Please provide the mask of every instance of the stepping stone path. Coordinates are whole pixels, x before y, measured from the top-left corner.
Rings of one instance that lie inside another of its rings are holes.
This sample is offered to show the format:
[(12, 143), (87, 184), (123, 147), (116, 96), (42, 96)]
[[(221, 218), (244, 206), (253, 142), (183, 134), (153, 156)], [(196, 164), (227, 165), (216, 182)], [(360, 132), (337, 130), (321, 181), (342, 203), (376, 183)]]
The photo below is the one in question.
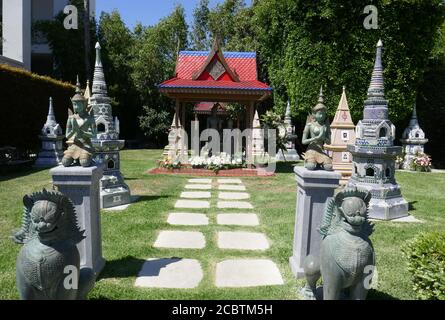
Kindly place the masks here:
[[(222, 229), (216, 231), (216, 237), (208, 238), (207, 241), (216, 241), (215, 246), (229, 257), (233, 250), (249, 253), (253, 251), (266, 257), (262, 259), (243, 258), (219, 261), (216, 266), (215, 287), (235, 288), (280, 285), (284, 284), (281, 274), (276, 264), (267, 258), (267, 254), (270, 244), (266, 234), (259, 232), (256, 228), (261, 225), (258, 216), (253, 212), (254, 206), (249, 202), (250, 196), (241, 179), (189, 179), (184, 190), (175, 204), (175, 209), (188, 209), (184, 212), (172, 212), (168, 214), (167, 222), (174, 230), (160, 230), (153, 246), (160, 250), (177, 249), (184, 249), (184, 255), (193, 256), (193, 251), (186, 251), (196, 249), (206, 250), (206, 240), (202, 229), (206, 226), (215, 222)], [(200, 262), (194, 259), (170, 258), (153, 258), (146, 260), (136, 279), (135, 286), (145, 288), (171, 288), (184, 289), (197, 288), (204, 277)], [(231, 231), (224, 231), (224, 226), (231, 226)], [(213, 214), (217, 209), (224, 209), (224, 211)], [(192, 231), (186, 231), (192, 227)]]

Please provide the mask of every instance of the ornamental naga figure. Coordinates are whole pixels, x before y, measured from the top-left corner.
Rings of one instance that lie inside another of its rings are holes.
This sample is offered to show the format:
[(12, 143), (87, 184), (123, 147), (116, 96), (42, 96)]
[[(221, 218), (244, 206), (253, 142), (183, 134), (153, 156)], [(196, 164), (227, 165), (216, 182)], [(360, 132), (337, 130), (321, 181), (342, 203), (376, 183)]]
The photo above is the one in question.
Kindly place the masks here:
[(332, 160), (323, 149), (324, 144), (331, 144), (331, 133), (329, 121), (327, 115), (327, 109), (324, 103), (324, 98), (322, 89), (321, 87), (318, 103), (312, 110), (312, 114), (308, 118), (303, 134), (302, 141), (303, 145), (308, 145), (307, 151), (304, 155), (304, 165), (306, 169), (310, 170), (323, 169), (321, 170), (332, 171), (333, 169)]
[(355, 188), (347, 188), (338, 193), (328, 204), (319, 231), (322, 236), (320, 258), (312, 255), (307, 256), (304, 265), (304, 269), (307, 282), (304, 292), (305, 298), (314, 300), (316, 293), (316, 284), (321, 275), (323, 279), (323, 300), (339, 300), (344, 290), (349, 289), (350, 298), (356, 300), (362, 300), (366, 299), (367, 294), (374, 270), (375, 262), (374, 250), (369, 237), (373, 231), (373, 226), (368, 219), (368, 205), (372, 195), (368, 192), (359, 190)]
[(94, 116), (92, 108), (88, 108), (86, 99), (81, 92), (79, 80), (77, 78), (76, 92), (75, 96), (71, 99), (73, 105), (74, 115), (69, 108), (69, 112), (70, 114), (67, 122), (66, 133), (68, 148), (64, 153), (62, 161), (63, 166), (68, 167), (72, 165), (77, 160), (82, 167), (89, 167), (91, 164), (94, 151), (91, 141), (92, 138), (96, 136), (97, 132)]
[(92, 279), (87, 279), (80, 270), (80, 256), (76, 245), (85, 238), (84, 232), (79, 229), (74, 206), (70, 199), (59, 192), (43, 190), (23, 197), (24, 209), (22, 227), (20, 231), (13, 236), (14, 241), (24, 244), (18, 256), (16, 270), (17, 286), (22, 300), (52, 300), (56, 299), (69, 300), (83, 298), (91, 287)]

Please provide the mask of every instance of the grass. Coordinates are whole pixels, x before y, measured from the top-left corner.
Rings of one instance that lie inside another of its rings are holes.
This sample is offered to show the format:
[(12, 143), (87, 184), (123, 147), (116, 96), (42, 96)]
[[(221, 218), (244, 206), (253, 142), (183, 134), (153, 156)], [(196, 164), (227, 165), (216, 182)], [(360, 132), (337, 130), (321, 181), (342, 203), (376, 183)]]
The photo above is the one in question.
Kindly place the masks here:
[[(162, 153), (158, 150), (122, 151), (122, 171), (134, 195), (141, 195), (141, 200), (122, 212), (102, 212), (103, 255), (108, 262), (94, 289), (89, 294), (90, 299), (273, 299), (281, 300), (299, 299), (298, 290), (304, 285), (304, 280), (294, 280), (287, 262), (292, 253), (295, 208), (296, 186), (291, 164), (279, 164), (277, 176), (270, 178), (242, 178), (252, 198), (251, 200), (262, 224), (254, 231), (263, 232), (270, 238), (271, 248), (263, 253), (219, 250), (216, 246), (216, 231), (243, 229), (242, 228), (216, 226), (216, 210), (207, 211), (211, 222), (209, 226), (199, 227), (173, 227), (166, 223), (168, 213), (174, 210), (174, 204), (189, 177), (181, 175), (150, 175), (145, 172), (155, 166), (155, 161)], [(402, 186), (404, 198), (411, 204), (411, 213), (425, 222), (421, 224), (407, 224), (387, 222), (376, 222), (376, 230), (372, 237), (377, 256), (378, 288), (370, 292), (369, 299), (415, 299), (405, 259), (399, 248), (421, 231), (445, 231), (445, 174), (397, 172), (397, 180)], [(47, 170), (38, 171), (29, 170), (0, 178), (0, 286), (0, 299), (18, 299), (15, 283), (15, 261), (21, 246), (13, 244), (9, 237), (12, 231), (20, 226), (23, 195), (52, 185)], [(146, 258), (163, 258), (168, 257), (194, 258), (200, 261), (204, 270), (204, 278), (198, 288), (190, 290), (155, 289), (140, 289), (133, 286), (137, 274)], [(215, 266), (221, 260), (241, 257), (270, 258), (277, 264), (284, 278), (285, 285), (242, 289), (219, 289), (214, 286)], [(157, 249), (152, 247), (159, 230), (178, 230), (201, 231), (206, 235), (207, 245), (204, 250), (177, 250)], [(213, 194), (212, 201), (217, 198)]]

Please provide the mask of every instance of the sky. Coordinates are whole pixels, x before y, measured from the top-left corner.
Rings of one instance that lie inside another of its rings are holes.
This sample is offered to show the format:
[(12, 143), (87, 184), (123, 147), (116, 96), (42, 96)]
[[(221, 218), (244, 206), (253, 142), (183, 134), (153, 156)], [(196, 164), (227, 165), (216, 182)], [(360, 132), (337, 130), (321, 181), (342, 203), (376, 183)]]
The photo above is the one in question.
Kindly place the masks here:
[[(96, 0), (96, 8), (97, 16), (100, 17), (101, 11), (110, 12), (116, 9), (120, 12), (122, 18), (128, 27), (132, 29), (137, 24), (135, 23), (140, 22), (145, 26), (154, 25), (161, 19), (169, 15), (177, 4), (181, 4), (185, 9), (187, 18), (187, 22), (190, 26), (193, 19), (193, 11), (199, 2), (199, 0)], [(219, 3), (221, 3), (225, 0), (210, 0), (209, 8), (215, 7)], [(245, 2), (250, 5), (251, 0), (246, 0)]]

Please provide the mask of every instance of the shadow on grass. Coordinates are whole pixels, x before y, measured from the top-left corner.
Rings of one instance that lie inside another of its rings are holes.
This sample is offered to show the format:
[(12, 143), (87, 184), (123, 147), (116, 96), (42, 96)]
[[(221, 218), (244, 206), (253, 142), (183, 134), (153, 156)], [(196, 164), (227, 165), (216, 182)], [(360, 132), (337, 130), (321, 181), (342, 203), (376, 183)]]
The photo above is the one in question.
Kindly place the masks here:
[(137, 276), (138, 273), (145, 261), (145, 260), (137, 258), (130, 256), (128, 256), (117, 260), (107, 261), (104, 270), (100, 273), (99, 279), (114, 278), (124, 278)]
[(410, 211), (414, 211), (417, 209), (413, 206), (419, 201), (411, 201), (413, 202), (409, 202), (408, 206), (409, 204), (409, 206), (408, 210)]
[(154, 276), (158, 276), (161, 270), (170, 264), (175, 263), (182, 260), (181, 258), (159, 259), (148, 261), (130, 256), (116, 260), (111, 261), (107, 261), (104, 269), (100, 276), (101, 279), (112, 278), (123, 278), (141, 276), (147, 277)]
[(397, 298), (388, 294), (377, 290), (371, 289), (368, 293), (367, 300), (401, 300)]
[(24, 166), (19, 168), (15, 167), (14, 168), (10, 167), (6, 167), (2, 166), (4, 167), (0, 167), (0, 182), (5, 181), (6, 181), (18, 178), (32, 174), (37, 173), (44, 170), (48, 170), (50, 168), (33, 168), (29, 166)]
[(277, 162), (276, 167), (276, 173), (293, 173), (294, 171), (294, 167), (298, 165), (299, 162)]
[(137, 199), (134, 203), (146, 202), (155, 201), (164, 198), (168, 198), (175, 197), (172, 195), (136, 195)]

